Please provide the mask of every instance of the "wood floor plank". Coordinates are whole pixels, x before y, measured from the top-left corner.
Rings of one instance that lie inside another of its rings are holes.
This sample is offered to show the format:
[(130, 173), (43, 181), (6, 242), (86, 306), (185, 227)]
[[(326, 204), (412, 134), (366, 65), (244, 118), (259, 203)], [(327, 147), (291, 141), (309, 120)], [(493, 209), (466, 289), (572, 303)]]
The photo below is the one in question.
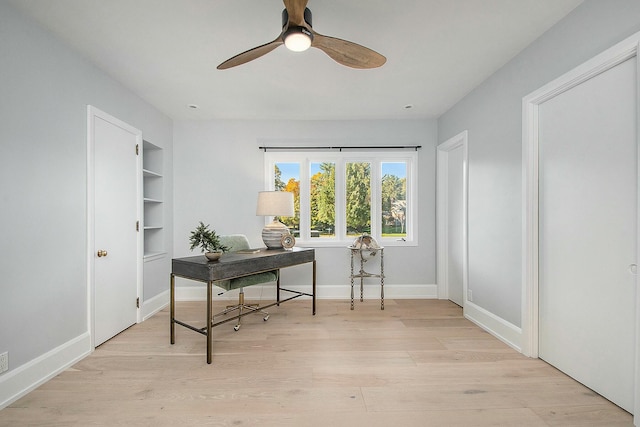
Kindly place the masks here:
[[(311, 316), (309, 301), (297, 300), (270, 309), (270, 320), (264, 323), (261, 316), (247, 316), (240, 331), (233, 331), (233, 321), (214, 329), (212, 365), (205, 364), (205, 337), (192, 331), (176, 326), (176, 345), (169, 344), (169, 315), (166, 309), (99, 346), (96, 351), (0, 412), (0, 426), (173, 426), (178, 425), (239, 426), (383, 427), (498, 426), (583, 426), (632, 427), (632, 416), (541, 360), (526, 358), (464, 318), (461, 309), (451, 302), (439, 300), (386, 300), (384, 312), (379, 309), (379, 300), (359, 301), (351, 312), (349, 301), (318, 301), (318, 315)], [(205, 306), (200, 302), (178, 302), (179, 319), (204, 325)], [(228, 301), (215, 301), (214, 310), (222, 310)]]
[(455, 362), (464, 363), (492, 363), (497, 361), (516, 360), (520, 360), (525, 357), (511, 349), (500, 349), (496, 350), (473, 350), (475, 351), (459, 350), (431, 351), (409, 351), (410, 355), (417, 364), (428, 363), (436, 363), (440, 362), (447, 363)]
[(391, 402), (388, 398), (390, 391), (388, 387), (380, 387), (362, 388), (368, 410), (373, 411), (432, 410), (504, 408), (552, 406), (581, 405), (592, 405), (600, 403), (602, 398), (585, 387), (576, 383), (568, 383), (563, 381), (555, 384), (534, 384), (530, 383), (522, 384), (453, 384), (447, 385), (439, 384), (431, 386), (423, 385), (404, 385), (398, 390), (391, 391), (395, 398)]
[(537, 414), (551, 427), (594, 427), (598, 426), (615, 427), (622, 427), (629, 426), (629, 414), (628, 414), (612, 403), (605, 404), (575, 406), (551, 407), (545, 407), (531, 408)]
[(480, 367), (477, 363), (438, 363), (434, 365), (424, 364), (413, 367), (388, 367), (383, 370), (373, 367), (361, 367), (356, 370), (339, 365), (326, 367), (314, 367), (313, 374), (313, 380), (315, 384), (355, 384), (361, 387), (372, 387), (395, 386), (401, 387), (405, 384), (430, 386), (439, 385), (449, 386), (456, 384), (472, 385), (477, 384), (546, 384), (553, 387), (563, 381), (570, 383), (576, 382), (543, 362), (532, 366), (529, 360), (507, 360), (494, 363), (486, 363)]

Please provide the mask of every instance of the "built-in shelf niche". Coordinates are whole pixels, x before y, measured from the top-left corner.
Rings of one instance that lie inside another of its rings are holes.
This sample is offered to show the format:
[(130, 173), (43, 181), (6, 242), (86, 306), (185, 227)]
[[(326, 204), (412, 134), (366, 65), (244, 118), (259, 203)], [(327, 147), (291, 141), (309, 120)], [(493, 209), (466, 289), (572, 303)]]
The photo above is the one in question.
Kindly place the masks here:
[(143, 187), (144, 209), (143, 225), (144, 241), (144, 257), (145, 261), (151, 260), (164, 255), (166, 251), (164, 245), (164, 203), (163, 199), (164, 189), (163, 166), (163, 152), (161, 148), (147, 141), (143, 141)]

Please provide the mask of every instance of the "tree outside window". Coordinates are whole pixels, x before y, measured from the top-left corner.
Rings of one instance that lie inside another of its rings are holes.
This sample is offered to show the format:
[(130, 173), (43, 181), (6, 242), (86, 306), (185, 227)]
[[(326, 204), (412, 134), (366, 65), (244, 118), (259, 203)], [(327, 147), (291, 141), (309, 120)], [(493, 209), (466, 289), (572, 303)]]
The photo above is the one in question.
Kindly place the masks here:
[(294, 217), (279, 217), (279, 220), (288, 227), (293, 235), (297, 237), (299, 236), (300, 221), (300, 165), (297, 163), (279, 163), (274, 166), (274, 187), (276, 191), (283, 191), (292, 192), (294, 195)]
[(311, 163), (310, 194), (310, 234), (311, 238), (325, 236), (335, 237), (335, 163), (326, 162), (320, 163)]
[(347, 236), (360, 235), (364, 233), (370, 233), (371, 229), (371, 167), (370, 163), (358, 162), (360, 163), (346, 163), (346, 232)]

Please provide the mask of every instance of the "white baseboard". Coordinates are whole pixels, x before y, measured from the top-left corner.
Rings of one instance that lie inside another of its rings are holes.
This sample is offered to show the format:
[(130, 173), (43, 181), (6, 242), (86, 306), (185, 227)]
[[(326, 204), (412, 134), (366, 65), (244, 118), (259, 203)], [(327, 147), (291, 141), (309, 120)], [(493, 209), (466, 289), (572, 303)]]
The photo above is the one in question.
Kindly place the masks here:
[(466, 318), (516, 350), (522, 353), (522, 329), (516, 326), (480, 307), (468, 301), (465, 301), (464, 314)]
[(167, 290), (152, 298), (143, 302), (142, 309), (142, 321), (146, 320), (169, 305), (170, 299), (170, 292), (171, 291)]
[[(384, 284), (385, 299), (437, 299), (437, 284)], [(317, 286), (316, 299), (350, 299), (350, 284), (341, 285)], [(206, 300), (206, 286), (176, 286), (176, 301), (199, 301)], [(252, 300), (275, 300), (275, 290), (273, 284), (263, 286), (252, 286), (244, 289), (245, 298)], [(380, 299), (380, 284), (364, 283), (364, 298), (369, 299)], [(219, 288), (214, 287), (213, 300), (237, 300), (238, 290), (226, 292)], [(309, 293), (311, 290), (309, 285), (299, 286), (292, 286), (282, 285), (283, 288)], [(354, 295), (359, 299), (359, 283), (355, 283), (354, 288)], [(282, 292), (281, 298), (286, 298), (287, 292)]]
[(6, 407), (88, 355), (92, 352), (90, 334), (87, 332), (40, 356), (35, 359), (4, 374), (0, 375), (0, 409)]

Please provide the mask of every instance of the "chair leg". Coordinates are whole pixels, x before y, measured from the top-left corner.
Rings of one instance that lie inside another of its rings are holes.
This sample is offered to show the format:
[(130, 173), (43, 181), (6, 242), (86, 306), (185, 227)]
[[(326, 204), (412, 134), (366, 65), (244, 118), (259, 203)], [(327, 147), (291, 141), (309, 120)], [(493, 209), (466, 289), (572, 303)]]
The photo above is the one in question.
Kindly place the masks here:
[(237, 324), (234, 326), (234, 330), (237, 331), (240, 329), (241, 325), (242, 314), (244, 305), (244, 294), (243, 289), (241, 289), (239, 295), (239, 306), (238, 304), (239, 315)]
[(223, 311), (214, 315), (213, 317), (224, 315), (236, 310), (239, 310), (238, 321), (234, 328), (235, 332), (239, 330), (241, 326), (241, 322), (243, 311), (248, 310), (255, 313), (260, 313), (264, 315), (263, 320), (266, 321), (269, 319), (269, 313), (265, 311), (260, 309), (259, 306), (249, 305), (245, 304), (244, 293), (243, 289), (241, 287), (240, 290), (238, 304), (233, 306), (229, 306)]

